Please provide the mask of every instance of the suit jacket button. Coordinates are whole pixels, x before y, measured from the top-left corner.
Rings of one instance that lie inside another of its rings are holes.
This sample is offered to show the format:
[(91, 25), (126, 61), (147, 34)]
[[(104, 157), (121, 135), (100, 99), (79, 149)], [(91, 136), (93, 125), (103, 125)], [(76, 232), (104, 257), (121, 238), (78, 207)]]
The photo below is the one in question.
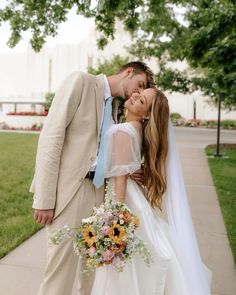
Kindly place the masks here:
[(90, 160), (93, 162), (95, 159), (95, 157), (91, 157)]
[(80, 182), (84, 181), (83, 180), (83, 178), (80, 178)]

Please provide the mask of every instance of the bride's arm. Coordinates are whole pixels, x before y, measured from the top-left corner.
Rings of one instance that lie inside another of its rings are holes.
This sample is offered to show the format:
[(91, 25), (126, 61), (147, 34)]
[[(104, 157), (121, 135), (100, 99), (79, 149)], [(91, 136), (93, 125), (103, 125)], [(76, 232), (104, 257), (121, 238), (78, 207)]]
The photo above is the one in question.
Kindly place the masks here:
[(115, 195), (116, 201), (123, 202), (125, 202), (126, 191), (127, 181), (127, 175), (123, 175), (121, 176), (117, 176), (113, 179), (115, 179)]
[(125, 202), (127, 183), (127, 177), (135, 171), (137, 171), (140, 167), (140, 153), (138, 144), (136, 144), (136, 139), (133, 130), (128, 129), (126, 125), (119, 124), (111, 127), (107, 134), (106, 139), (106, 147), (105, 156), (106, 154), (105, 163), (105, 174), (106, 178), (114, 177), (114, 189), (115, 197), (116, 201)]

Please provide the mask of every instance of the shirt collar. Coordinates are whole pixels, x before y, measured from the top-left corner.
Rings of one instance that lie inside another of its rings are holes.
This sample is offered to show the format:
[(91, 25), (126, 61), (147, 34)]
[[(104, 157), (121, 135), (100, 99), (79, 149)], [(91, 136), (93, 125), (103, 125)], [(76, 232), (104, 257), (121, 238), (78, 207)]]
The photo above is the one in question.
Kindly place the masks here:
[(104, 79), (104, 100), (106, 100), (110, 97), (112, 96), (111, 93), (110, 87), (108, 81), (107, 77), (105, 76), (107, 75), (103, 75)]

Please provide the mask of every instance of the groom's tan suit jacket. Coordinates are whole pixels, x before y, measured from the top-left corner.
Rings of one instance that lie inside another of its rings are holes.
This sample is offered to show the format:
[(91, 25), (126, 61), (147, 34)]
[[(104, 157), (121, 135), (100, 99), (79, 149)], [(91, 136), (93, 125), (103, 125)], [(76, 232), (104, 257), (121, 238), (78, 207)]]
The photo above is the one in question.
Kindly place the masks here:
[(100, 127), (102, 119), (104, 96), (104, 79), (103, 75), (95, 76), (85, 73), (77, 72), (70, 75), (64, 82), (54, 97), (52, 105), (39, 138), (34, 179), (29, 190), (34, 193), (34, 197), (33, 208), (40, 209), (51, 209), (55, 208), (55, 218), (62, 211), (75, 195), (96, 157), (98, 145)]

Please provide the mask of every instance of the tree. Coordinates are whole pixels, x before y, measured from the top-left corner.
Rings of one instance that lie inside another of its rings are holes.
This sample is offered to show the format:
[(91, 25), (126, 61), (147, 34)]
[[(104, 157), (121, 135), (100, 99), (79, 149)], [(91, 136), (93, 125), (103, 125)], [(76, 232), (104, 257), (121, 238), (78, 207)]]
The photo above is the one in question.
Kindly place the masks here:
[[(212, 101), (216, 103), (220, 97), (225, 108), (232, 109), (236, 109), (236, 10), (235, 1), (225, 0), (193, 0), (189, 1), (181, 0), (179, 1), (159, 1), (157, 5), (154, 1), (149, 1), (149, 5), (144, 17), (140, 23), (140, 27), (142, 32), (142, 36), (136, 35), (136, 46), (132, 53), (141, 57), (155, 57), (159, 60), (160, 66), (160, 70), (157, 76), (158, 85), (165, 89), (186, 93), (201, 89), (205, 94), (210, 96)], [(182, 72), (177, 69), (173, 70), (169, 67), (170, 64), (179, 60), (186, 60), (192, 71), (186, 70)], [(158, 11), (165, 11), (157, 20), (158, 15)], [(178, 12), (181, 12), (182, 19), (180, 22), (180, 16)]]
[(124, 22), (125, 28), (130, 31), (134, 31), (137, 26), (139, 15), (136, 10), (144, 4), (142, 0), (100, 0), (95, 2), (90, 0), (63, 0), (59, 1), (53, 0), (9, 0), (7, 5), (2, 9), (0, 11), (0, 26), (2, 22), (9, 22), (11, 27), (12, 32), (8, 44), (12, 48), (21, 40), (22, 32), (31, 30), (32, 36), (30, 41), (32, 48), (36, 51), (40, 50), (45, 42), (47, 36), (56, 36), (58, 27), (59, 24), (66, 21), (68, 12), (74, 7), (76, 7), (77, 14), (87, 17), (93, 17), (96, 25), (96, 29), (101, 32), (101, 36), (98, 41), (98, 45), (102, 48), (107, 44), (109, 38), (114, 38), (115, 26), (116, 18)]
[[(217, 148), (215, 156), (221, 156), (219, 147), (220, 137), (220, 123), (221, 103), (230, 110), (236, 109), (236, 12), (235, 0), (194, 0), (188, 1), (184, 0), (180, 0), (166, 6), (167, 1), (160, 1), (159, 5), (164, 9), (167, 8), (165, 12), (165, 20), (161, 17), (157, 26), (154, 25), (157, 13), (157, 5), (154, 4), (155, 0), (149, 2), (154, 5), (149, 6), (148, 10), (141, 24), (143, 33), (141, 39), (137, 35), (138, 47), (132, 52), (141, 55), (156, 56), (160, 61), (160, 71), (158, 75), (158, 84), (163, 86), (164, 89), (179, 90), (183, 90), (180, 92), (192, 92), (199, 88), (206, 94), (210, 96), (213, 102), (218, 102), (218, 113)], [(190, 67), (197, 70), (190, 74), (186, 72), (182, 73), (178, 70), (173, 70), (168, 67), (168, 62), (186, 59)], [(181, 22), (176, 16), (176, 8), (180, 8), (172, 4), (174, 3), (182, 6), (184, 22)], [(167, 37), (162, 41), (159, 39), (164, 36)]]
[(98, 60), (98, 65), (96, 68), (90, 67), (88, 68), (88, 72), (95, 75), (102, 73), (108, 76), (113, 74), (117, 72), (121, 67), (123, 65), (127, 63), (128, 63), (129, 58), (127, 57), (121, 57), (118, 55), (113, 55), (112, 59), (108, 60), (103, 60), (105, 61)]

